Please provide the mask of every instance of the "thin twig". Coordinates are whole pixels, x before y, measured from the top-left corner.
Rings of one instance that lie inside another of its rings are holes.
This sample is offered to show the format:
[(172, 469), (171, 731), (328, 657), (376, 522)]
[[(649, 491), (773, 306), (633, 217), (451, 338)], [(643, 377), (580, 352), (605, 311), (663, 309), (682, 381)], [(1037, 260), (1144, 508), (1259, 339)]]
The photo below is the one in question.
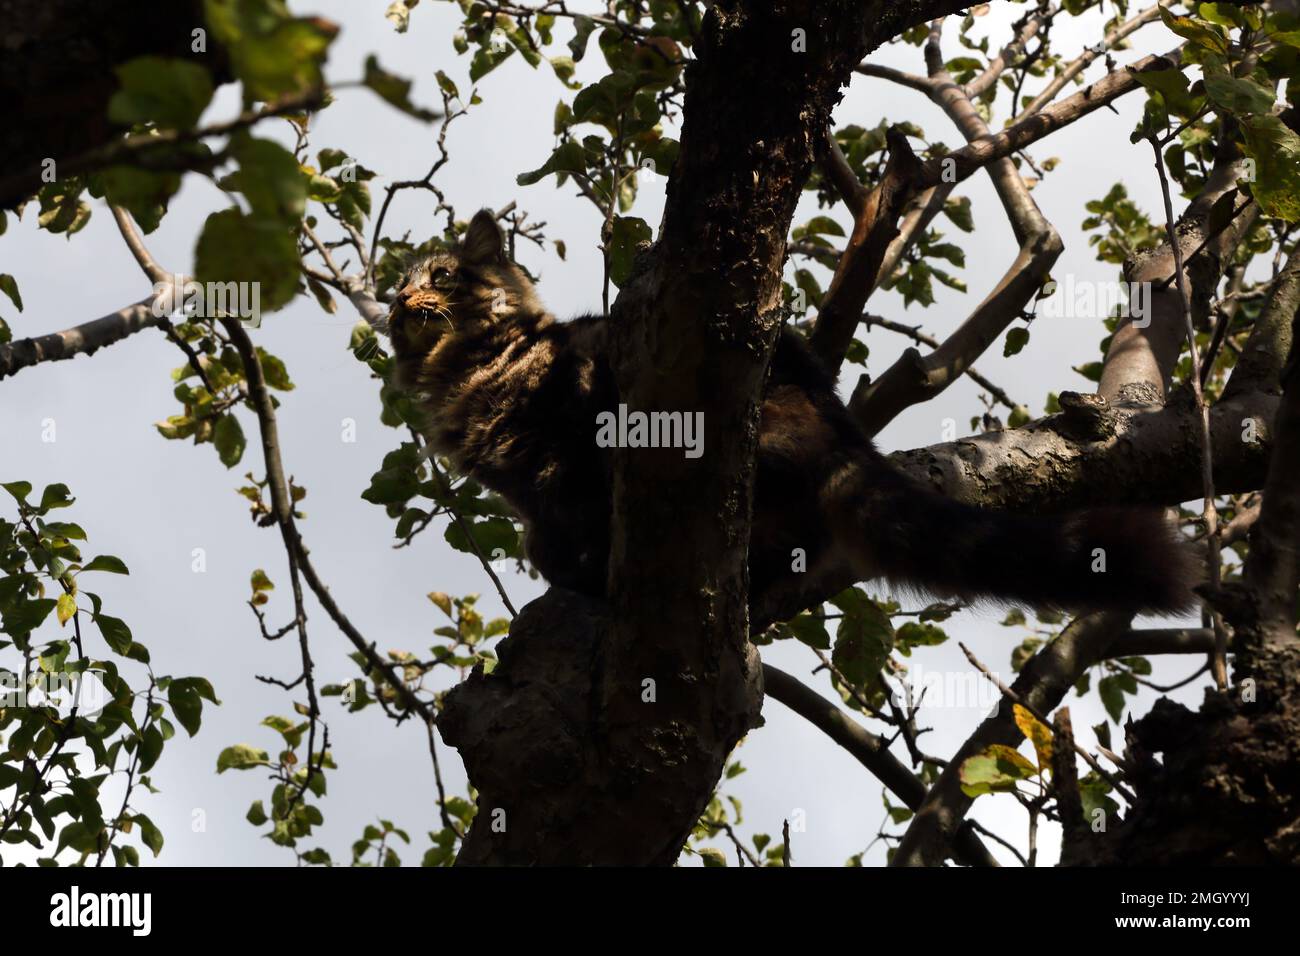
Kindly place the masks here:
[[(1045, 716), (1004, 683), (995, 675), (963, 644), (959, 642), (959, 646), (969, 661), (1009, 700), (1025, 709), (1038, 721), (1049, 728), (1052, 726)], [(1076, 743), (1072, 743), (1074, 750), (1119, 793), (1131, 804), (1136, 803), (1136, 796), (1103, 768), (1089, 752)]]
[[(1160, 183), (1166, 217), (1166, 233), (1175, 261), (1176, 284), (1184, 319), (1192, 369), (1190, 377), (1199, 423), (1201, 450), (1201, 473), (1204, 499), (1203, 512), (1208, 550), (1209, 588), (1217, 593), (1221, 582), (1221, 560), (1212, 465), (1212, 452), (1209, 413), (1201, 385), (1200, 362), (1182, 249), (1176, 230), (1170, 189), (1159, 142), (1154, 135), (1149, 138)], [(1221, 614), (1211, 605), (1208, 612), (1216, 637), (1216, 646), (1210, 660), (1213, 677), (1220, 691), (1227, 688), (1226, 658), (1228, 638)]]

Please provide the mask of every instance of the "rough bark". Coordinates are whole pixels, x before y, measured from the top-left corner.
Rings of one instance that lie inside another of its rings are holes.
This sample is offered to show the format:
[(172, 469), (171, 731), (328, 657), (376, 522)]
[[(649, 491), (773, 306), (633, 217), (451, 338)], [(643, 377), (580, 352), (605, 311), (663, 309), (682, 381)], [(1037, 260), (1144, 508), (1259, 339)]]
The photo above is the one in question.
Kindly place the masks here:
[[(1277, 416), (1275, 448), (1269, 464), (1260, 515), (1250, 533), (1250, 548), (1241, 582), (1228, 585), (1215, 601), (1235, 630), (1233, 685), (1227, 692), (1208, 691), (1199, 713), (1164, 698), (1129, 730), (1128, 747), (1138, 801), (1119, 826), (1089, 842), (1082, 862), (1104, 865), (1300, 864), (1300, 640), (1297, 636), (1297, 592), (1300, 584), (1300, 378), (1295, 346), (1280, 379), (1285, 394)], [(1283, 302), (1291, 317), (1290, 338), (1294, 343), (1300, 320), (1294, 292), (1277, 295), (1259, 322), (1274, 317)]]
[[(780, 276), (790, 221), (842, 85), (868, 50), (914, 23), (956, 9), (956, 2), (729, 2), (710, 6), (688, 71), (681, 150), (670, 179), (659, 240), (639, 256), (634, 276), (615, 301), (612, 357), (621, 399), (634, 409), (704, 412), (705, 454), (692, 462), (675, 450), (616, 451), (608, 616), (589, 611), (580, 630), (593, 645), (590, 670), (575, 674), (564, 661), (549, 659), (572, 640), (559, 616), (544, 616), (555, 597), (542, 598), (544, 608), (527, 610), (503, 645), (503, 657), (529, 661), (488, 677), (477, 676), (449, 699), (445, 734), (462, 752), (481, 806), (463, 856), (465, 863), (558, 862), (669, 864), (675, 860), (738, 739), (758, 722), (761, 679), (757, 655), (748, 638), (746, 555), (758, 418), (758, 400), (779, 325)], [(553, 741), (572, 786), (540, 789), (519, 768), (522, 754), (538, 753), (537, 740)], [(550, 674), (551, 686), (536, 695), (586, 702), (584, 725), (575, 725), (550, 701), (525, 711), (521, 690), (533, 673)], [(526, 719), (494, 718), (508, 681)], [(529, 823), (492, 830), (493, 809)], [(529, 635), (549, 629), (547, 641)]]
[(53, 158), (56, 164), (101, 145), (121, 130), (108, 122), (107, 103), (117, 86), (115, 67), (139, 55), (187, 57), (202, 56), (218, 80), (224, 78), (224, 59), (209, 38), (207, 55), (191, 52), (192, 30), (204, 26), (202, 0), (53, 0), (0, 0), (0, 22), (5, 25), (0, 47), (0, 101), (4, 102), (6, 121), (0, 129), (0, 155), (6, 158), (0, 207), (12, 209), (41, 188), (42, 161)]
[[(868, 434), (876, 434), (905, 409), (934, 397), (963, 375), (1023, 311), (1038, 292), (1064, 247), (1058, 232), (1043, 215), (1011, 159), (1003, 157), (986, 166), (1019, 246), (1017, 255), (999, 282), (967, 319), (927, 356), (911, 348), (873, 381), (863, 375), (849, 405)], [(971, 146), (987, 140), (993, 135), (972, 100), (979, 89), (997, 80), (1014, 50), (1036, 33), (1041, 22), (1038, 13), (1027, 20), (1014, 43), (969, 87), (961, 87), (944, 67), (939, 24), (933, 28), (926, 48), (928, 96), (943, 109)]]
[[(1187, 464), (1199, 456), (1196, 411), (1188, 396), (1177, 394), (1163, 409), (1135, 401), (1114, 405), (1094, 401), (1017, 429), (993, 432), (891, 455), (891, 463), (951, 496), (984, 506), (1033, 511), (1052, 511), (1123, 501), (1133, 504), (1173, 505), (1196, 497), (1200, 491), (1199, 474)], [(1239, 493), (1258, 489), (1263, 481), (1272, 442), (1272, 422), (1278, 403), (1275, 397), (1253, 391), (1211, 407), (1215, 485), (1222, 494)], [(1062, 393), (1064, 406), (1074, 393)]]
[(45, 362), (71, 359), (81, 354), (90, 355), (100, 348), (111, 345), (141, 330), (158, 326), (162, 320), (152, 309), (156, 297), (152, 296), (102, 317), (66, 330), (14, 341), (0, 345), (0, 379), (8, 378), (24, 368)]

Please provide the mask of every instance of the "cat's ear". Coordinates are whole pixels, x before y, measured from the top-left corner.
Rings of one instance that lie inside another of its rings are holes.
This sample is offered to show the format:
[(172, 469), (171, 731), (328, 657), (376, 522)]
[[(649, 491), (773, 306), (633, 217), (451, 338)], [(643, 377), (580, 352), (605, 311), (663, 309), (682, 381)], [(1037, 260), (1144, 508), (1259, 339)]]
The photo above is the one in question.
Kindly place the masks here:
[(504, 235), (497, 222), (495, 214), (490, 209), (482, 209), (472, 218), (462, 241), (462, 254), (465, 260), (473, 264), (504, 264), (505, 260)]

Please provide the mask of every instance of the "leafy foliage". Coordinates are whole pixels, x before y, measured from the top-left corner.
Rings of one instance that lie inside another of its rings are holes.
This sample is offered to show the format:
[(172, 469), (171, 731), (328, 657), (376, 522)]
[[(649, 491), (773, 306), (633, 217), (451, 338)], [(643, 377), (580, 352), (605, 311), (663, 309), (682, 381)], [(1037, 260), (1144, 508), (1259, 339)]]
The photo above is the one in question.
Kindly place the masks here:
[(179, 723), (191, 737), (200, 731), (205, 702), (219, 703), (211, 684), (202, 677), (174, 677), (154, 674), (148, 649), (135, 640), (127, 623), (106, 613), (100, 595), (82, 588), (83, 575), (129, 573), (125, 562), (111, 554), (84, 559), (81, 550), (89, 536), (81, 526), (54, 514), (76, 503), (65, 485), (48, 485), (34, 502), (30, 482), (14, 481), (0, 485), (15, 501), (14, 522), (0, 518), (0, 773), (0, 841), (12, 848), (10, 862), (34, 859), (43, 866), (110, 860), (118, 866), (140, 865), (140, 850), (129, 839), (134, 833), (155, 857), (162, 849), (164, 836), (137, 804), (142, 789), (156, 793), (150, 774)]

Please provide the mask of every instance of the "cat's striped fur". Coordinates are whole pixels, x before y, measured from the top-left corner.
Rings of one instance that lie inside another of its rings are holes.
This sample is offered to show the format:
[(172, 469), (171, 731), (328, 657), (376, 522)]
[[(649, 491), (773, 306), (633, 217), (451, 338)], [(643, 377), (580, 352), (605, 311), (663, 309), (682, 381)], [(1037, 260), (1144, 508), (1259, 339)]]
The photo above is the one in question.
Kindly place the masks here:
[[(796, 549), (803, 549), (808, 575), (845, 561), (861, 579), (884, 578), (901, 587), (941, 596), (1069, 609), (1111, 608), (1169, 613), (1190, 605), (1193, 560), (1157, 510), (1103, 509), (1039, 516), (976, 509), (939, 495), (897, 472), (880, 456), (836, 395), (834, 382), (793, 330), (781, 335), (763, 400), (749, 560), (752, 604), (771, 589), (796, 589)], [(475, 215), (460, 247), (432, 255), (408, 271), (389, 316), (398, 385), (417, 395), (427, 415), (425, 434), (437, 451), (512, 503), (527, 528), (527, 556), (552, 584), (595, 594), (604, 592), (611, 502), (610, 453), (595, 442), (597, 414), (617, 408), (617, 392), (606, 358), (607, 318), (591, 315), (560, 323), (540, 305), (528, 277), (506, 257), (501, 232), (489, 210)]]

